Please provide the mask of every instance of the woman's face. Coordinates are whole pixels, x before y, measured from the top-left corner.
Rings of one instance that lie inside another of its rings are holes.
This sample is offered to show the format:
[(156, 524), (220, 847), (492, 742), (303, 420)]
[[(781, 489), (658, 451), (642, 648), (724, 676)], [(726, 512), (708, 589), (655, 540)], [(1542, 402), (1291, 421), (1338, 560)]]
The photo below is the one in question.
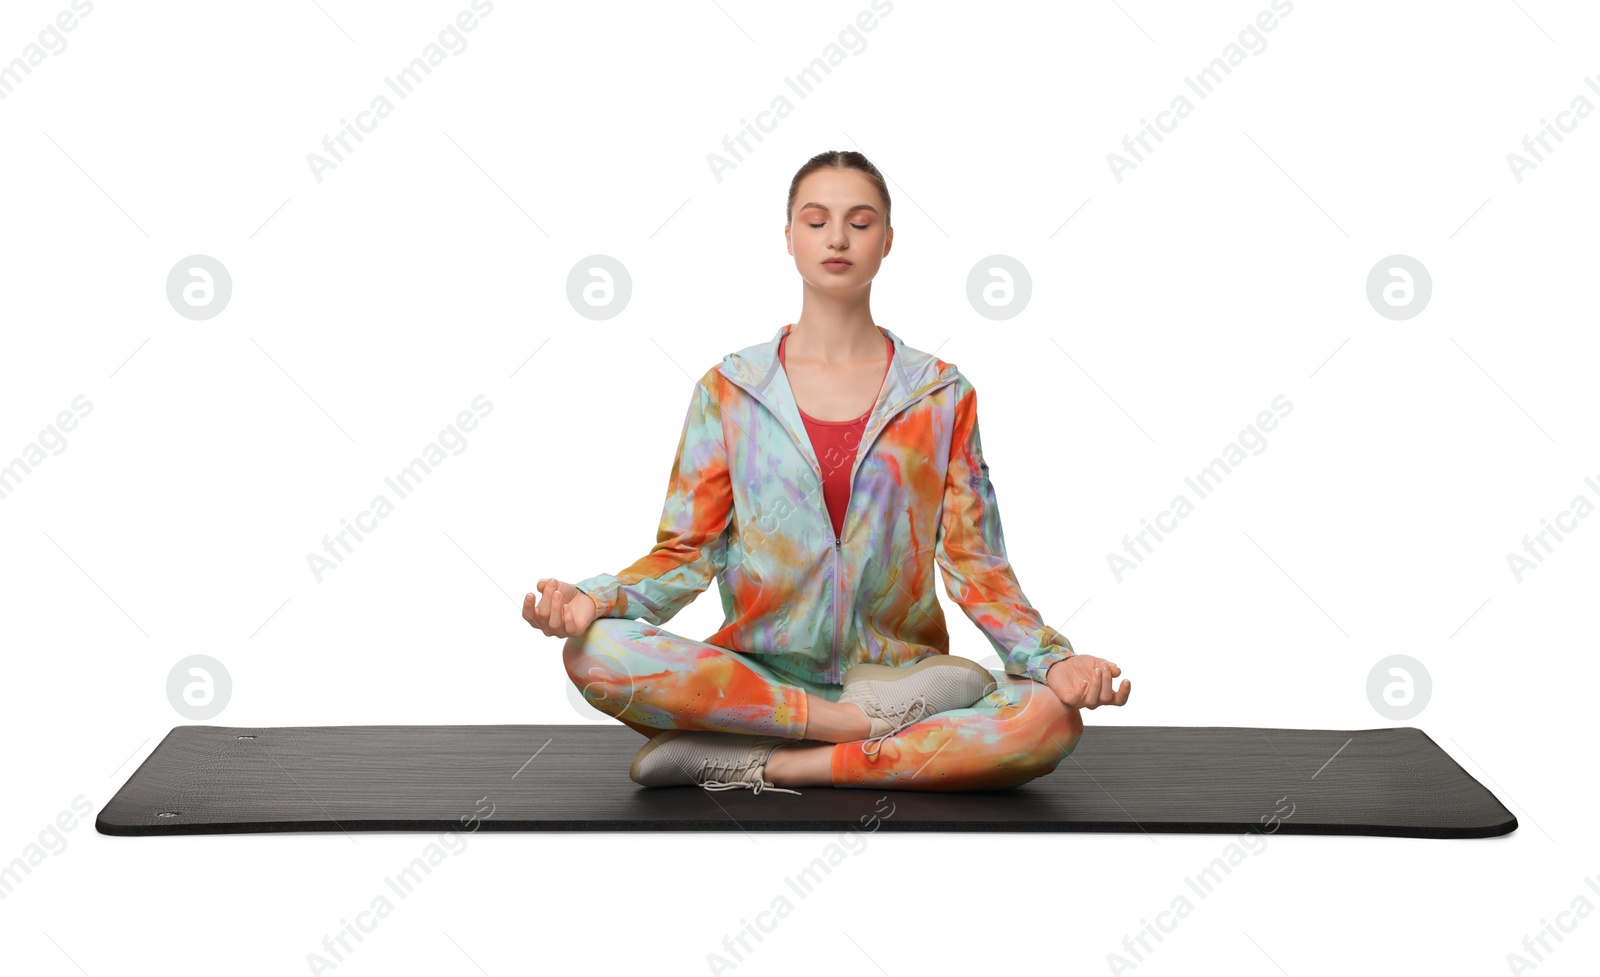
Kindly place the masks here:
[(828, 291), (845, 292), (869, 285), (892, 244), (893, 231), (884, 225), (885, 202), (872, 182), (863, 172), (852, 168), (824, 167), (804, 177), (797, 190), (790, 224), (786, 231), (789, 251), (802, 278), (812, 287)]

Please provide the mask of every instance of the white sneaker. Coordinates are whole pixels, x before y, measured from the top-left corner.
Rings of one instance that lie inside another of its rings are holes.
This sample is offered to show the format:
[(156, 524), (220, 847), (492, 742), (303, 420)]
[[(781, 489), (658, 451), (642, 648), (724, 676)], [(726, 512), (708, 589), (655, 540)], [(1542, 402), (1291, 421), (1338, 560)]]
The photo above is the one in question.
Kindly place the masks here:
[(672, 729), (657, 734), (638, 751), (630, 767), (630, 779), (644, 787), (696, 785), (710, 789), (749, 788), (758, 794), (764, 790), (797, 794), (801, 792), (778, 787), (764, 777), (766, 761), (775, 747), (795, 741), (784, 737), (726, 732)]
[(874, 755), (879, 751), (883, 740), (930, 716), (950, 710), (969, 707), (998, 687), (998, 683), (988, 669), (969, 659), (948, 654), (935, 654), (905, 667), (866, 663), (854, 665), (845, 672), (839, 702), (852, 702), (859, 706), (871, 720), (870, 737), (862, 742), (863, 754)]

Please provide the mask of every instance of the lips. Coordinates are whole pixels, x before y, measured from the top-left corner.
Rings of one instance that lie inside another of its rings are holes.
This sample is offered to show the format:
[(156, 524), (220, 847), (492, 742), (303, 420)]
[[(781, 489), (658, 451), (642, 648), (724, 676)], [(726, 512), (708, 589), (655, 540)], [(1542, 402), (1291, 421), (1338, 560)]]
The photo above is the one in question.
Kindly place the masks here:
[(828, 259), (821, 263), (826, 267), (836, 268), (845, 268), (850, 267), (852, 263), (845, 259)]

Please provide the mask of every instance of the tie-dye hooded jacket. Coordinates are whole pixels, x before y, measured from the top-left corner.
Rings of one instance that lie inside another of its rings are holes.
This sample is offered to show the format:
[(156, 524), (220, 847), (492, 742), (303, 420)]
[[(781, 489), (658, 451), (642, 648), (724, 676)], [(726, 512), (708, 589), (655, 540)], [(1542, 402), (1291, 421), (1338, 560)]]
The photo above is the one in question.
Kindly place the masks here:
[(654, 546), (648, 554), (617, 573), (600, 573), (575, 584), (598, 604), (600, 615), (665, 623), (717, 579), (725, 620), (705, 642), (755, 656), (779, 673), (839, 685), (844, 669), (862, 661), (901, 666), (949, 649), (950, 640), (932, 580), (936, 563), (948, 593), (994, 645), (1008, 674), (1044, 681), (1048, 666), (1075, 653), (1065, 636), (1046, 624), (1025, 596), (1006, 556), (995, 495), (981, 451), (974, 388), (953, 364), (907, 346), (892, 331), (878, 327), (894, 343), (894, 354), (858, 446), (841, 538), (835, 537), (822, 492), (822, 463), (815, 455), (777, 351), (793, 324), (782, 326), (770, 341), (731, 353), (699, 379), (690, 402)]

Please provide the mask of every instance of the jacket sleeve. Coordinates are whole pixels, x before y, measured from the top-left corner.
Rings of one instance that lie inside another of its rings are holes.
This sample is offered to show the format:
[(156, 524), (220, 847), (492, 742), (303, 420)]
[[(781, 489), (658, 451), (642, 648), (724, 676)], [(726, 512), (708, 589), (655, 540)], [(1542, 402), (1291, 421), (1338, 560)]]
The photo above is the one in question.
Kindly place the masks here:
[(656, 625), (666, 622), (709, 586), (725, 560), (725, 531), (733, 502), (720, 402), (716, 392), (723, 383), (715, 367), (697, 382), (686, 416), (653, 548), (644, 556), (616, 574), (602, 573), (577, 582), (575, 587), (595, 599), (601, 617), (641, 618)]
[(958, 399), (935, 553), (949, 595), (981, 630), (998, 653), (1008, 675), (1025, 676), (1044, 684), (1049, 666), (1075, 654), (1067, 638), (1043, 622), (1038, 611), (1027, 600), (1007, 558), (995, 493), (982, 452), (977, 415), (976, 391), (963, 376), (954, 387)]

